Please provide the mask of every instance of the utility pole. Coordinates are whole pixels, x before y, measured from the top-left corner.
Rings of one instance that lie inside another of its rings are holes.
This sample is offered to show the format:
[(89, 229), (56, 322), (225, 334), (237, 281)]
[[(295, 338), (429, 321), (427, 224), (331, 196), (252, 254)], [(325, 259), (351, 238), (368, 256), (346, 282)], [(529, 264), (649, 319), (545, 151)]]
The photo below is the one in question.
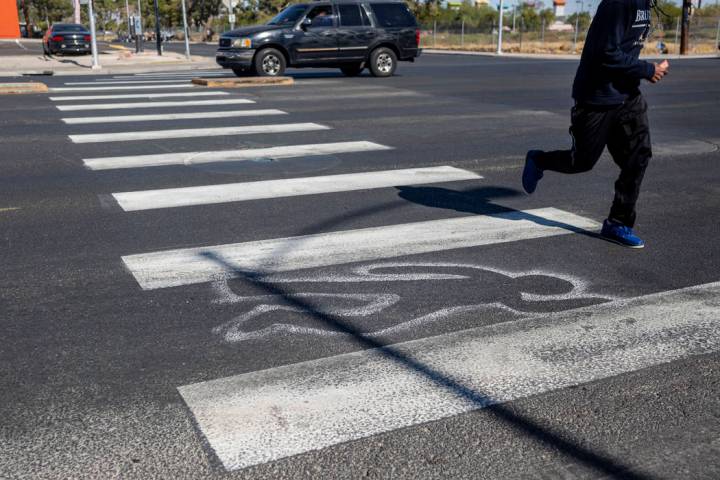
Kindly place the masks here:
[(73, 0), (74, 16), (74, 23), (79, 24), (81, 23), (81, 5), (80, 0)]
[(185, 0), (181, 1), (182, 8), (183, 22), (184, 32), (185, 54), (187, 59), (190, 60), (191, 56), (190, 57), (189, 38), (189, 32), (187, 22), (187, 16), (186, 11)]
[(680, 52), (681, 55), (688, 55), (689, 45), (690, 10), (692, 7), (691, 0), (683, 0), (682, 11), (681, 35)]
[(515, 33), (516, 29), (516, 12), (517, 6), (515, 3), (513, 6), (512, 26), (512, 33)]
[(502, 53), (502, 46), (503, 24), (503, 10), (504, 6), (503, 4), (503, 0), (500, 0), (499, 7), (499, 12), (498, 33), (497, 48), (496, 53), (500, 56)]
[(160, 30), (160, 22), (159, 11), (158, 0), (154, 0), (155, 22), (155, 27), (156, 43), (158, 56), (162, 56), (162, 46), (161, 42), (162, 42)]
[(675, 42), (675, 46), (678, 50), (677, 51), (679, 54), (679, 42), (680, 28), (681, 20), (679, 16), (676, 23)]

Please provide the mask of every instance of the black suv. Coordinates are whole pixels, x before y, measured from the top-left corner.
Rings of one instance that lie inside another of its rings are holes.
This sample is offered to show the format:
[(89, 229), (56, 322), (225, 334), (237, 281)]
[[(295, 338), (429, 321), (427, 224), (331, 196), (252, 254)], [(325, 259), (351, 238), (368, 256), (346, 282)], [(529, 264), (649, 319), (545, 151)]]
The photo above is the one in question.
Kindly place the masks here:
[(223, 34), (220, 38), (216, 59), (217, 63), (224, 68), (231, 68), (239, 76), (249, 72), (264, 76), (281, 76), (287, 67), (337, 67), (347, 76), (357, 75), (367, 66), (374, 76), (383, 77), (392, 76), (399, 61), (413, 61), (420, 53), (420, 32), (415, 18), (404, 2), (396, 0), (321, 0), (306, 4), (297, 4), (288, 7), (265, 25), (237, 29)]

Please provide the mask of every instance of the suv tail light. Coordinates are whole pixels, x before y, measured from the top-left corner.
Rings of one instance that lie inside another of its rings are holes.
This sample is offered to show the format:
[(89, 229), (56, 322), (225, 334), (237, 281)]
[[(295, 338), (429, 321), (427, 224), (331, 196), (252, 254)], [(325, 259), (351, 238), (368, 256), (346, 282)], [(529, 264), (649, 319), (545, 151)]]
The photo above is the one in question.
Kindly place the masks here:
[(91, 35), (85, 35), (84, 37), (84, 41), (86, 42), (90, 42), (91, 40)]
[(61, 35), (56, 35), (52, 37), (52, 41), (57, 42), (62, 42), (64, 39), (65, 38)]
[(419, 47), (420, 46), (421, 36), (421, 31), (420, 29), (416, 29), (415, 36), (416, 41), (416, 45)]

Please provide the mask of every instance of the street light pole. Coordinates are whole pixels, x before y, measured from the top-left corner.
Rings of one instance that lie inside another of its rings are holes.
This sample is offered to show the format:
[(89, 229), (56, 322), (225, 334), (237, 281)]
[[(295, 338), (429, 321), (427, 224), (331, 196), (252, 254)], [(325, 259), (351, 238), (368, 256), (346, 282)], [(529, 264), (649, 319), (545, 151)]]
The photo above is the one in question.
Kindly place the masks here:
[(496, 53), (500, 56), (502, 53), (502, 46), (503, 24), (503, 9), (504, 7), (503, 0), (500, 0), (499, 7), (498, 35), (497, 48)]
[(88, 0), (88, 10), (90, 26), (91, 34), (91, 40), (92, 62), (92, 69), (100, 69), (98, 58), (98, 52), (96, 38), (96, 30), (94, 14), (93, 7), (93, 0)]
[(581, 0), (577, 2), (575, 2), (580, 4), (580, 9), (576, 14), (575, 31), (574, 35), (573, 48), (574, 53), (577, 53), (577, 46), (579, 27), (579, 23), (580, 13), (582, 12), (584, 5), (582, 0)]
[(185, 45), (185, 54), (187, 59), (190, 60), (191, 56), (190, 57), (189, 38), (188, 38), (189, 34), (187, 22), (187, 18), (185, 0), (181, 0), (183, 20), (184, 33)]

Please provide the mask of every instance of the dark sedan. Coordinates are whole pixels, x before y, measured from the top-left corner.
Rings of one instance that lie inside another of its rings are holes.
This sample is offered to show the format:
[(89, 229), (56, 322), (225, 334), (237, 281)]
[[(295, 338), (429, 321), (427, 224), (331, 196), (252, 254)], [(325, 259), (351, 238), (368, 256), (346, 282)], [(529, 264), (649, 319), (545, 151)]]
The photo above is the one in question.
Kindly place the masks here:
[(91, 53), (91, 35), (87, 28), (79, 24), (55, 24), (47, 30), (43, 38), (43, 49), (45, 54), (68, 53), (88, 54)]

